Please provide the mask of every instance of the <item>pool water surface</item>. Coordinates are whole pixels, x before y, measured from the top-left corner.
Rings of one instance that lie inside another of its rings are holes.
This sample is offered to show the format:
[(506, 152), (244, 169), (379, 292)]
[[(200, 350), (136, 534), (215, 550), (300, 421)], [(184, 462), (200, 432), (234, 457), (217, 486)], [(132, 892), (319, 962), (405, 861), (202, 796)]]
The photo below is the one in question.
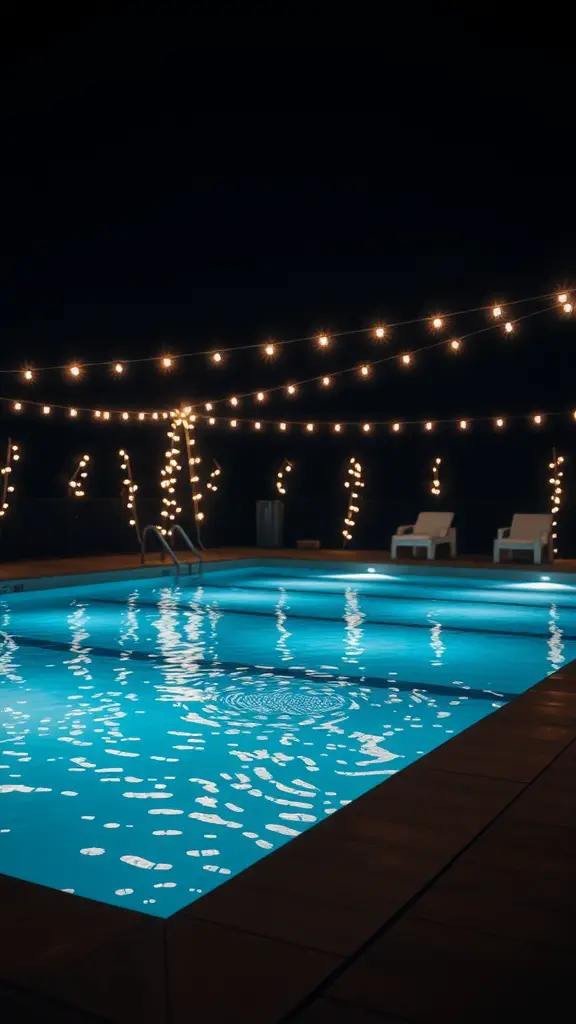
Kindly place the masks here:
[(576, 655), (576, 587), (569, 577), (510, 574), (397, 574), (389, 567), (274, 562), (212, 569), (200, 577), (146, 578), (14, 594), (0, 598), (0, 872), (73, 893), (166, 918), (497, 708)]

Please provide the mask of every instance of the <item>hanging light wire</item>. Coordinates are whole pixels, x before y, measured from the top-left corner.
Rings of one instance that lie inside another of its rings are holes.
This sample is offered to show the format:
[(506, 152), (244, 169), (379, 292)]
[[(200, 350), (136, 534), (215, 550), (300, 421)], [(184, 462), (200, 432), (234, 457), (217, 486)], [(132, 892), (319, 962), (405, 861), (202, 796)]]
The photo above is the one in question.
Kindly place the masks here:
[[(436, 329), (435, 324), (437, 320), (441, 321), (440, 328), (444, 327), (450, 319), (467, 314), (490, 311), (494, 315), (494, 310), (517, 305), (554, 298), (559, 302), (561, 296), (555, 291), (513, 300), (496, 306), (491, 303), (449, 312), (433, 319), (428, 315), (390, 322), (383, 327), (373, 326), (322, 334), (319, 339), (318, 334), (302, 336), (281, 340), (274, 340), (273, 344), (263, 344), (261, 341), (217, 349), (205, 349), (178, 354), (177, 361), (196, 357), (209, 356), (212, 361), (221, 362), (224, 355), (257, 349), (267, 351), (304, 342), (320, 342), (321, 346), (328, 347), (331, 339), (362, 334), (384, 337), (391, 329), (423, 323)], [(89, 368), (108, 366), (121, 377), (125, 368), (130, 365), (149, 363), (156, 363), (163, 369), (172, 369), (175, 362), (175, 357), (153, 355), (114, 360), (95, 360), (72, 364), (78, 367), (79, 375)], [(38, 367), (32, 366), (17, 369), (11, 368), (0, 368), (0, 374), (21, 376), (24, 372), (28, 381), (34, 381), (39, 373), (64, 370), (70, 373), (71, 368), (70, 363), (58, 363)], [(568, 301), (570, 288), (560, 294), (565, 300), (561, 305), (565, 313), (572, 312), (572, 305)], [(380, 329), (385, 331), (384, 335), (379, 334)]]

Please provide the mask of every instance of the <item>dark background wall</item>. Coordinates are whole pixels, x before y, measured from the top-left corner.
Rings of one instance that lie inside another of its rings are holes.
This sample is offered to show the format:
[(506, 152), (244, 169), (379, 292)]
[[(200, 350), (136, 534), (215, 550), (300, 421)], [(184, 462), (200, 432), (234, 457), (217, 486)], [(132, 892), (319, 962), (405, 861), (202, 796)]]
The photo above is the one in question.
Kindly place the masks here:
[[(461, 551), (471, 553), (489, 552), (497, 527), (508, 524), (513, 513), (549, 511), (549, 463), (554, 443), (565, 458), (565, 500), (559, 518), (559, 554), (565, 557), (576, 557), (571, 456), (574, 449), (573, 430), (568, 418), (564, 422), (538, 429), (523, 423), (513, 424), (497, 435), (490, 426), (472, 426), (465, 437), (453, 425), (437, 429), (432, 437), (416, 427), (406, 428), (400, 437), (381, 430), (377, 436), (364, 437), (350, 427), (345, 436), (306, 436), (296, 427), (285, 438), (272, 429), (258, 437), (246, 427), (237, 432), (200, 430), (196, 439), (206, 467), (215, 457), (223, 468), (216, 496), (204, 489), (206, 519), (202, 537), (208, 546), (255, 544), (255, 504), (258, 499), (276, 498), (275, 477), (284, 457), (289, 457), (294, 465), (285, 499), (285, 538), (288, 545), (305, 536), (319, 539), (324, 546), (340, 546), (345, 505), (343, 464), (354, 454), (363, 464), (365, 483), (352, 548), (388, 548), (390, 535), (399, 523), (413, 522), (418, 511), (437, 507), (455, 511)], [(139, 484), (140, 523), (160, 522), (161, 497), (158, 482), (166, 448), (164, 428), (71, 427), (66, 424), (21, 421), (11, 434), (21, 444), (22, 458), (11, 475), (17, 491), (0, 536), (0, 560), (135, 550), (137, 541), (121, 505), (118, 446), (130, 451), (135, 481)], [(69, 500), (66, 485), (75, 457), (83, 447), (92, 455), (86, 499)], [(442, 498), (430, 497), (431, 461), (439, 454), (442, 458)], [(183, 504), (182, 524), (193, 532), (190, 511), (190, 490), (183, 473), (178, 492)]]

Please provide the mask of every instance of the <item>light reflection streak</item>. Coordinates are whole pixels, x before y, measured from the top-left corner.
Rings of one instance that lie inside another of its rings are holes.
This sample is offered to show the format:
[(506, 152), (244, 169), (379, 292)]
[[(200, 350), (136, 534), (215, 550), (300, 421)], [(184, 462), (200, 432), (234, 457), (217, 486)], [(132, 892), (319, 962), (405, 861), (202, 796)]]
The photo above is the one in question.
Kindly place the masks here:
[(364, 652), (362, 644), (363, 636), (362, 624), (365, 616), (360, 607), (357, 588), (347, 587), (345, 593), (345, 602), (344, 619), (346, 624), (344, 637), (345, 653), (342, 660), (351, 664), (358, 664), (359, 659)]
[(550, 618), (548, 624), (550, 634), (547, 640), (548, 651), (547, 658), (551, 665), (549, 673), (556, 671), (565, 661), (564, 653), (563, 631), (558, 624), (560, 617), (557, 606), (554, 602), (550, 608)]
[(284, 625), (287, 620), (287, 616), (284, 611), (288, 603), (288, 594), (285, 587), (279, 586), (279, 597), (275, 607), (276, 621), (276, 625), (279, 635), (275, 645), (275, 649), (280, 656), (281, 661), (287, 662), (294, 659), (289, 647), (288, 642), (292, 634)]

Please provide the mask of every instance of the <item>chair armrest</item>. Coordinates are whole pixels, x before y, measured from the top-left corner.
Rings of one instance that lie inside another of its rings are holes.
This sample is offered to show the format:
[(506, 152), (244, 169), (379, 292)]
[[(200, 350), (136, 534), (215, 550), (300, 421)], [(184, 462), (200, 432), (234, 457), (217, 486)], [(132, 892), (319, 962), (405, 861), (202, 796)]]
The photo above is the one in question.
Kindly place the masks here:
[(497, 535), (498, 539), (503, 539), (510, 536), (510, 527), (506, 527), (504, 528), (499, 528), (497, 532)]
[(405, 525), (401, 525), (397, 528), (396, 535), (397, 536), (408, 534), (414, 530), (414, 524), (407, 524), (409, 525), (403, 524)]

